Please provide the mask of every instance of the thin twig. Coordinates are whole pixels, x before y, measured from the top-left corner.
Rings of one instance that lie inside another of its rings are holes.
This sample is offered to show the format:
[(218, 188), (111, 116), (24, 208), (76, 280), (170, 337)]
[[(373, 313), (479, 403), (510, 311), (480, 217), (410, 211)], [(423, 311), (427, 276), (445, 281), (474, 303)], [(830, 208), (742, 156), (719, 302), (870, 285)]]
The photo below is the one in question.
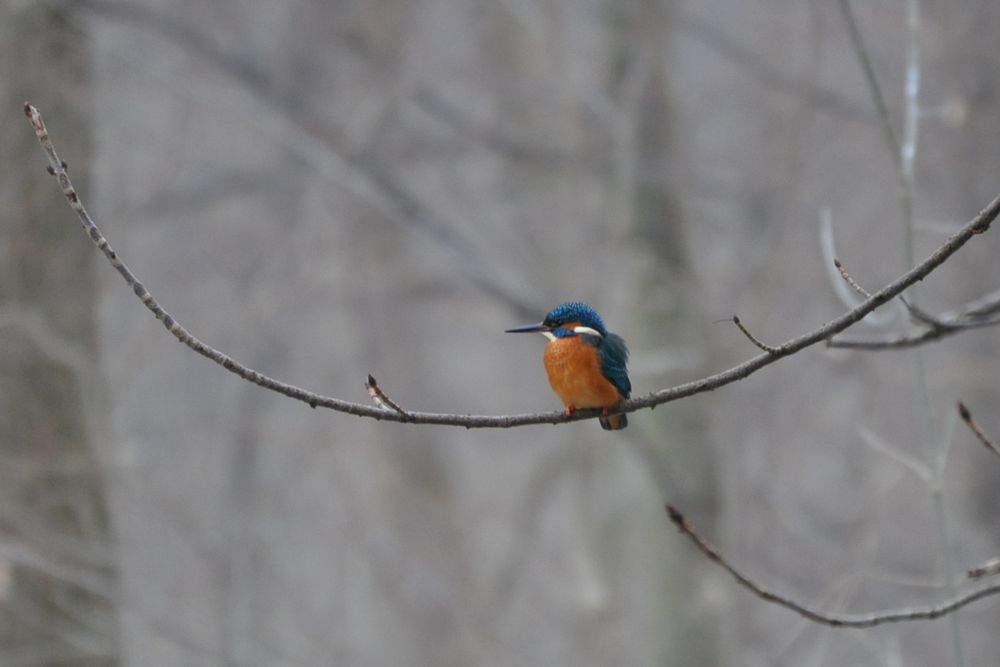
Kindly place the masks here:
[[(943, 329), (948, 328), (948, 324), (922, 310), (901, 295), (899, 298), (912, 318), (930, 327)], [(834, 265), (842, 277), (853, 289), (866, 298), (871, 297), (870, 293), (857, 283), (838, 259), (834, 258)]]
[(835, 338), (827, 341), (828, 347), (853, 349), (869, 351), (912, 348), (972, 329), (985, 328), (1000, 325), (1000, 317), (991, 317), (1000, 311), (1000, 289), (971, 301), (957, 309), (943, 313), (938, 316), (931, 315), (911, 303), (904, 297), (900, 296), (912, 318), (923, 324), (926, 328), (908, 333), (879, 337), (854, 338), (846, 337)]
[(901, 155), (900, 144), (892, 125), (887, 105), (858, 25), (849, 0), (839, 0), (840, 9), (846, 23), (854, 51), (858, 58), (863, 70), (870, 94), (875, 104), (883, 134), (884, 139), (899, 170)]
[(959, 313), (953, 315), (953, 317), (963, 316), (971, 318), (985, 318), (1000, 311), (1000, 290), (995, 290), (991, 292), (967, 303), (961, 308)]
[[(870, 56), (866, 46), (849, 0), (839, 0), (839, 6), (847, 26), (853, 49), (861, 65), (870, 94), (876, 107), (883, 136), (893, 161), (897, 178), (898, 193), (906, 236), (905, 253), (906, 265), (911, 266), (914, 262), (913, 236), (912, 232), (913, 210), (913, 197), (912, 178), (908, 177), (908, 168), (912, 170), (912, 161), (908, 166), (904, 157), (904, 151), (909, 155), (911, 150), (915, 152), (915, 137), (911, 140), (911, 132), (915, 134), (915, 127), (908, 124), (904, 131), (908, 140), (904, 149), (893, 127), (887, 105)], [(906, 121), (916, 120), (908, 116)]]
[(780, 352), (779, 348), (765, 344), (754, 336), (742, 323), (739, 317), (734, 315), (732, 321), (751, 343), (763, 351), (770, 354), (779, 354)]
[(375, 378), (369, 373), (365, 386), (370, 396), (375, 404), (386, 409), (390, 409), (403, 416), (409, 414), (397, 404), (389, 398), (379, 386)]
[[(927, 313), (905, 298), (901, 294), (898, 298), (904, 305), (911, 318), (930, 327), (944, 329), (950, 326), (941, 320)], [(834, 258), (833, 261), (835, 267), (845, 282), (865, 298), (868, 298), (872, 295), (860, 285), (850, 274), (839, 259)]]
[(865, 614), (827, 614), (800, 603), (786, 596), (771, 591), (744, 574), (729, 562), (718, 549), (702, 538), (680, 512), (671, 505), (666, 505), (668, 516), (681, 533), (688, 537), (705, 556), (722, 567), (742, 586), (762, 599), (790, 610), (813, 622), (832, 627), (853, 628), (868, 628), (889, 623), (939, 619), (975, 601), (1000, 593), (1000, 585), (983, 587), (934, 606), (904, 608)]
[(994, 441), (989, 437), (985, 433), (973, 418), (971, 413), (964, 403), (959, 401), (957, 405), (959, 413), (962, 419), (972, 431), (980, 442), (989, 450), (1000, 457), (1000, 449)]
[(925, 325), (934, 328), (946, 328), (949, 326), (947, 323), (925, 311), (923, 309), (912, 303), (905, 297), (901, 295), (899, 298), (905, 306), (912, 319)]
[[(594, 418), (603, 414), (599, 409), (577, 410), (569, 417), (561, 411), (512, 415), (468, 415), (409, 411), (403, 414), (373, 406), (322, 395), (274, 379), (238, 362), (194, 337), (164, 310), (113, 250), (82, 204), (53, 146), (38, 110), (26, 102), (24, 108), (65, 196), (84, 230), (143, 303), (180, 342), (242, 378), (264, 388), (303, 402), (314, 408), (321, 407), (349, 414), (396, 422), (448, 425), (469, 428), (507, 428), (532, 424), (554, 424)], [(819, 327), (777, 346), (777, 353), (763, 353), (724, 371), (623, 402), (616, 411), (623, 413), (633, 412), (715, 389), (745, 378), (762, 368), (843, 331), (895, 297), (908, 287), (923, 279), (949, 258), (975, 235), (985, 232), (1000, 213), (1000, 195), (924, 260), (857, 306)]]
[(912, 473), (924, 482), (930, 484), (934, 478), (934, 472), (929, 466), (918, 459), (913, 457), (898, 447), (884, 440), (868, 428), (862, 426), (859, 430), (860, 436), (870, 448), (890, 458), (898, 464)]
[(862, 296), (867, 299), (871, 298), (872, 294), (859, 285), (848, 272), (839, 259), (834, 258), (833, 262), (835, 267), (846, 282), (857, 292)]
[[(832, 210), (828, 207), (822, 207), (819, 212), (819, 241), (824, 262), (832, 289), (845, 308), (854, 308), (859, 302), (855, 297), (859, 292), (850, 285), (842, 272), (843, 266), (838, 266), (838, 254), (834, 237)], [(883, 329), (896, 321), (899, 317), (898, 309), (887, 308), (881, 311), (871, 313), (864, 318), (865, 323), (875, 328)]]
[(893, 335), (879, 338), (855, 338), (847, 337), (833, 338), (827, 341), (827, 347), (871, 351), (912, 348), (969, 330), (984, 328), (1000, 325), (1000, 318), (995, 318), (982, 320), (974, 319), (959, 319), (954, 320), (946, 319), (939, 319), (936, 325), (930, 325), (925, 329), (906, 334)]
[(982, 565), (968, 571), (967, 575), (969, 578), (976, 579), (1000, 574), (1000, 558), (993, 558)]

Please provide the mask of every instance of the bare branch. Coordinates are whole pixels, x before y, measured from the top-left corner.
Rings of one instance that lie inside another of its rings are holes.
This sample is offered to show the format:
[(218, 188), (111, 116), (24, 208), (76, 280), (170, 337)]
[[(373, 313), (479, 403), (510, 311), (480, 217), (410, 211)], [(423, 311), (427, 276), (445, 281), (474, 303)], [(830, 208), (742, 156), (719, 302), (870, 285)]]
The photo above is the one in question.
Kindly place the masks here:
[[(305, 403), (314, 408), (322, 407), (349, 414), (396, 422), (460, 426), (467, 428), (507, 428), (531, 424), (554, 424), (593, 418), (602, 415), (600, 409), (577, 410), (570, 416), (561, 411), (512, 415), (469, 415), (407, 411), (403, 413), (322, 395), (276, 380), (238, 362), (222, 352), (204, 343), (190, 333), (160, 305), (113, 250), (82, 204), (57, 154), (38, 110), (26, 101), (24, 109), (64, 194), (84, 230), (141, 301), (180, 342), (247, 381)], [(857, 306), (819, 327), (777, 346), (774, 352), (766, 352), (722, 372), (623, 402), (616, 411), (623, 413), (633, 412), (716, 389), (747, 377), (758, 370), (841, 332), (934, 271), (975, 235), (985, 232), (1000, 213), (1000, 196), (997, 196), (987, 207), (924, 260)]]
[(970, 411), (963, 402), (959, 401), (957, 405), (959, 413), (962, 419), (972, 431), (980, 442), (989, 450), (1000, 457), (1000, 449), (994, 441), (986, 435), (973, 418)]
[(705, 556), (722, 567), (742, 586), (764, 600), (790, 610), (813, 622), (831, 627), (854, 628), (868, 628), (884, 624), (935, 619), (948, 615), (969, 604), (990, 596), (1000, 594), (1000, 585), (983, 587), (934, 606), (904, 608), (865, 614), (826, 614), (765, 588), (733, 566), (718, 549), (702, 538), (680, 512), (671, 505), (666, 505), (668, 516), (681, 533), (688, 537)]
[(733, 322), (746, 337), (750, 342), (763, 351), (770, 354), (776, 354), (780, 353), (779, 348), (767, 345), (762, 342), (753, 335), (749, 331), (742, 323), (739, 317), (734, 315), (732, 319)]
[[(828, 347), (867, 350), (903, 349), (915, 347), (968, 329), (985, 327), (1000, 323), (1000, 318), (993, 320), (972, 319), (967, 316), (968, 308), (964, 309), (962, 313), (950, 316), (936, 317), (928, 313), (900, 295), (899, 299), (904, 305), (912, 320), (924, 325), (926, 329), (913, 333), (875, 338), (849, 338), (831, 339), (827, 341)], [(844, 280), (857, 292), (867, 298), (872, 295), (857, 283), (838, 259), (834, 257), (833, 264)], [(986, 307), (992, 307), (992, 303), (987, 302)]]
[[(972, 329), (984, 328), (1000, 325), (1000, 316), (994, 317), (1000, 310), (1000, 290), (996, 290), (971, 301), (955, 310), (933, 316), (910, 302), (903, 296), (899, 297), (913, 320), (922, 324), (927, 328), (906, 333), (881, 337), (861, 338), (835, 338), (827, 341), (828, 347), (871, 351), (912, 348)], [(834, 264), (846, 281), (862, 293), (866, 293), (850, 276), (840, 262), (834, 258)]]
[[(905, 307), (911, 318), (928, 326), (942, 329), (947, 328), (947, 324), (927, 313), (915, 305), (910, 303), (903, 295), (898, 297)], [(857, 292), (865, 298), (870, 298), (871, 294), (866, 290), (852, 277), (839, 259), (834, 258), (833, 261), (835, 267), (843, 279)]]
[[(989, 327), (1000, 325), (1000, 317), (984, 318), (968, 315), (968, 306), (955, 313), (936, 317), (929, 315), (907, 303), (908, 310), (914, 318), (922, 322), (926, 328), (909, 333), (875, 338), (834, 338), (827, 341), (828, 347), (871, 351), (912, 348), (969, 330)], [(987, 311), (992, 314), (995, 309), (991, 304)]]

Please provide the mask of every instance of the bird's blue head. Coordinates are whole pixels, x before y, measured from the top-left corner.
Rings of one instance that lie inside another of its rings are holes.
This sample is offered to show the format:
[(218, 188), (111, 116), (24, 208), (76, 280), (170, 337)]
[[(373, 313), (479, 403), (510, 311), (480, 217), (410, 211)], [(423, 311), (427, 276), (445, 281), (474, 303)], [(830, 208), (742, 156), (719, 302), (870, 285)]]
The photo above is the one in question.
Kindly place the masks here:
[(542, 323), (554, 330), (561, 329), (569, 332), (573, 328), (563, 329), (566, 325), (575, 324), (597, 331), (602, 337), (607, 335), (607, 330), (603, 321), (598, 312), (588, 305), (580, 302), (567, 302), (559, 305), (549, 312)]
[(549, 338), (556, 337), (560, 338), (577, 335), (595, 335), (602, 338), (607, 336), (608, 332), (600, 315), (589, 305), (579, 302), (566, 302), (559, 305), (549, 312), (541, 323), (506, 330), (510, 332), (540, 332), (546, 334)]

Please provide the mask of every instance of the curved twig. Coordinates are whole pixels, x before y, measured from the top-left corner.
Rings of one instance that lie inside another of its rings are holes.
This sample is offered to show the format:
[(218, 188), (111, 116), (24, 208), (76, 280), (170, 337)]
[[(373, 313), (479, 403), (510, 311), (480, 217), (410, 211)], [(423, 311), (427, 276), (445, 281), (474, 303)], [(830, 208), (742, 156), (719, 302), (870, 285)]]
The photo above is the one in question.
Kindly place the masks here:
[(769, 354), (779, 354), (780, 352), (779, 348), (765, 344), (755, 336), (747, 329), (738, 316), (734, 315), (731, 319), (735, 325), (754, 346)]
[[(512, 415), (466, 415), (409, 411), (401, 412), (326, 396), (274, 379), (238, 362), (222, 352), (204, 343), (190, 333), (158, 303), (112, 248), (84, 207), (52, 143), (39, 111), (26, 101), (24, 109), (47, 156), (50, 168), (84, 230), (137, 296), (171, 334), (188, 347), (249, 382), (303, 402), (314, 408), (322, 407), (353, 415), (403, 423), (448, 425), (469, 428), (507, 428), (532, 424), (554, 424), (598, 417), (601, 410), (578, 410), (568, 417), (561, 411)], [(761, 368), (841, 332), (931, 273), (975, 235), (985, 232), (1000, 212), (1000, 195), (926, 259), (854, 308), (813, 330), (722, 372), (629, 400), (620, 405), (616, 412), (627, 413), (655, 406), (718, 388), (745, 378)]]
[(762, 599), (790, 610), (813, 622), (832, 627), (849, 628), (868, 628), (883, 624), (936, 619), (950, 614), (967, 605), (984, 598), (1000, 594), (1000, 585), (986, 586), (956, 597), (938, 605), (897, 609), (865, 614), (826, 614), (762, 586), (731, 564), (718, 549), (706, 541), (675, 507), (666, 505), (668, 516), (681, 533), (688, 537), (705, 556), (722, 567), (742, 586)]

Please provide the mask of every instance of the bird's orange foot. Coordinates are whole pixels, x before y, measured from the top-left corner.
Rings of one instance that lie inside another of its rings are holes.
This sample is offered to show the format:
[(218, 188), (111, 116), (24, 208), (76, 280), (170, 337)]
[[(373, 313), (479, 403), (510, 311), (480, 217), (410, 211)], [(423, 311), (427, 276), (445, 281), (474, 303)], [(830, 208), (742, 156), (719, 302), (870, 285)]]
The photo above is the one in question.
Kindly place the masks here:
[(565, 416), (568, 417), (572, 417), (576, 409), (575, 406), (566, 406), (565, 409)]
[(609, 408), (607, 407), (603, 407), (602, 410), (602, 416), (604, 417), (608, 417), (609, 412)]

